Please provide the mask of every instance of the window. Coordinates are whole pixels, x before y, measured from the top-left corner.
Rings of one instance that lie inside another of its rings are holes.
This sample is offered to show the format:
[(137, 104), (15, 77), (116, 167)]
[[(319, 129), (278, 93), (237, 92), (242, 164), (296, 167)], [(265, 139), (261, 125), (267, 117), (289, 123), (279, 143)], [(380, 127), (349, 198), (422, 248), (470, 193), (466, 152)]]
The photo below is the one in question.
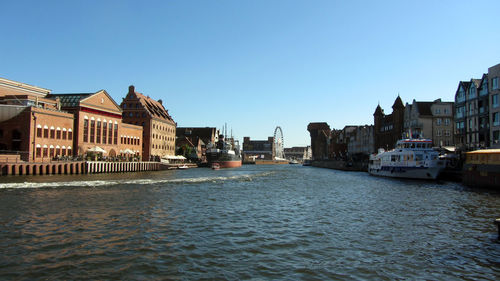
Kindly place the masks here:
[(71, 155), (72, 154), (72, 150), (71, 147), (68, 147), (67, 150), (67, 155)]
[(88, 119), (86, 119), (84, 120), (83, 131), (83, 140), (84, 142), (88, 142), (88, 137), (89, 123)]
[(471, 87), (469, 91), (469, 98), (473, 98), (476, 97), (476, 88), (474, 84), (472, 83), (471, 82)]
[(42, 137), (47, 138), (49, 137), (49, 130), (48, 126), (44, 126), (44, 136)]
[(438, 115), (442, 112), (441, 111), (438, 107), (435, 111), (435, 114)]
[(493, 112), (493, 125), (496, 126), (500, 126), (500, 115), (499, 117), (500, 113), (499, 112), (495, 112), (494, 114)]
[(96, 138), (97, 136), (96, 140), (96, 143), (101, 143), (101, 121), (98, 120), (97, 123), (97, 129)]
[(442, 131), (440, 130), (437, 131), (437, 136), (441, 136), (442, 135)]
[(50, 129), (50, 138), (53, 139), (55, 138), (55, 129), (56, 128), (52, 127)]
[(442, 121), (441, 117), (440, 119), (439, 117), (436, 121), (436, 123), (439, 127), (441, 125)]
[(499, 89), (499, 77), (496, 77), (492, 79), (492, 90), (496, 90)]
[[(110, 144), (112, 144), (113, 136), (113, 125), (110, 121), (109, 125), (109, 129), (108, 142)], [(116, 132), (115, 133), (116, 135)]]
[(66, 139), (67, 137), (67, 132), (65, 128), (63, 128), (62, 137), (62, 139)]
[(469, 129), (472, 129), (473, 125), (473, 119), (469, 119)]
[(47, 157), (48, 155), (48, 147), (44, 146), (43, 151), (43, 157)]
[(494, 94), (493, 96), (492, 94), (492, 108), (496, 108), (499, 107), (499, 98), (498, 100), (499, 95), (498, 94)]
[(448, 113), (448, 109), (446, 108), (444, 108), (443, 111), (446, 116)]
[(61, 139), (61, 131), (59, 127), (58, 127), (56, 131), (56, 137), (57, 139)]
[(445, 118), (444, 120), (444, 124), (447, 126), (451, 125), (450, 124), (450, 119), (449, 118)]
[(40, 126), (41, 127), (37, 127), (37, 137), (40, 138), (42, 137), (42, 127)]
[(36, 148), (36, 157), (41, 157), (41, 148), (42, 147), (38, 146)]
[(118, 124), (115, 123), (114, 126), (114, 132), (115, 130), (114, 139), (114, 143), (115, 145), (119, 142), (117, 140), (118, 134)]
[(71, 140), (72, 140), (72, 133), (71, 128), (68, 132), (68, 139)]
[(103, 136), (102, 140), (103, 144), (106, 144), (107, 138), (107, 122), (103, 122)]
[(95, 139), (95, 120), (91, 120), (90, 123), (90, 142), (93, 143), (94, 143)]

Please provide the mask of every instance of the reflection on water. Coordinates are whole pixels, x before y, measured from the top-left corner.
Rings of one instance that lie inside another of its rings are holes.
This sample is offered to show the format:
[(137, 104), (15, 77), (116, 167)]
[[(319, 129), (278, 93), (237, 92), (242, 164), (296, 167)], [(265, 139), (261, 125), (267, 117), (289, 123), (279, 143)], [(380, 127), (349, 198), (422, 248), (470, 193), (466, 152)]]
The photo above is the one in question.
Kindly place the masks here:
[(498, 279), (500, 275), (500, 247), (492, 220), (500, 216), (500, 195), (496, 192), (468, 190), (459, 184), (399, 180), (371, 177), (365, 174), (295, 166), (245, 166), (241, 168), (215, 171), (208, 169), (117, 174), (35, 177), (3, 177), (8, 182), (0, 184), (0, 279), (193, 279), (204, 278), (227, 279), (442, 279)]

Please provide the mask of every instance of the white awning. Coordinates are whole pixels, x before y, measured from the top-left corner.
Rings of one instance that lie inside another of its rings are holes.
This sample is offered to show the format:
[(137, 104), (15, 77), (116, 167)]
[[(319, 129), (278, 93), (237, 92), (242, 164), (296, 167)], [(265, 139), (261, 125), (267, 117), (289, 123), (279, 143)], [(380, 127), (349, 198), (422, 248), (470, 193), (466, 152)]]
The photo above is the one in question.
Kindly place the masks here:
[(179, 155), (174, 155), (176, 156), (168, 155), (170, 156), (165, 156), (161, 157), (164, 159), (173, 160), (184, 160), (187, 159), (183, 156)]

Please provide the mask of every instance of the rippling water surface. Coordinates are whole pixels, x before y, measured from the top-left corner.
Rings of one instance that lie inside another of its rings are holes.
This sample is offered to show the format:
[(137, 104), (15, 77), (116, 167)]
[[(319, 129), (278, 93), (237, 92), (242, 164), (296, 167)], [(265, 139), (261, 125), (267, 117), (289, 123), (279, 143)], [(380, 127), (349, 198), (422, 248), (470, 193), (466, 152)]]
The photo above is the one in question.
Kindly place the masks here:
[(28, 280), (35, 279), (113, 279), (117, 280), (214, 279), (236, 279), (379, 280), (410, 279), (444, 280), (457, 279), (500, 280), (500, 246), (493, 220), (500, 217), (500, 193), (467, 189), (458, 184), (375, 178), (365, 173), (345, 172), (293, 165), (279, 166), (244, 166), (239, 169), (218, 170), (200, 169), (143, 173), (87, 175), (83, 176), (0, 177), (0, 279)]

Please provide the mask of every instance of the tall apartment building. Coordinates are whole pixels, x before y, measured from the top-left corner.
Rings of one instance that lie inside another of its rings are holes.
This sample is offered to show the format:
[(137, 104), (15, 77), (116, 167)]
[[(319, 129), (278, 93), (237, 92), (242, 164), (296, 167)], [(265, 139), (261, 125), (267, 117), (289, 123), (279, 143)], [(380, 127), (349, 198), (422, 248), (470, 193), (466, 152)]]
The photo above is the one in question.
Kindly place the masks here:
[(454, 113), (455, 123), (455, 142), (456, 146), (462, 147), (466, 147), (467, 143), (466, 132), (467, 111), (466, 110), (466, 96), (468, 95), (468, 91), (470, 86), (470, 82), (466, 81), (460, 81), (457, 89), (455, 95), (455, 103), (454, 107), (455, 115)]
[(154, 160), (158, 161), (162, 158), (167, 158), (175, 156), (176, 124), (173, 119), (163, 105), (162, 99), (157, 101), (136, 91), (134, 86), (129, 86), (129, 90), (126, 96), (123, 100), (120, 106), (123, 111), (123, 122), (137, 125), (143, 127), (143, 144), (142, 148), (144, 161), (149, 161)]
[(411, 135), (432, 139), (434, 146), (449, 146), (454, 145), (453, 102), (443, 102), (440, 98), (432, 102), (424, 102), (413, 100), (412, 104), (407, 103), (405, 107), (404, 120), (404, 130), (407, 136)]
[(489, 84), (489, 94), (490, 108), (489, 116), (490, 124), (490, 146), (493, 148), (500, 148), (500, 99), (499, 101), (500, 93), (500, 64), (496, 64), (498, 65), (493, 66), (488, 69), (488, 73), (487, 77)]

